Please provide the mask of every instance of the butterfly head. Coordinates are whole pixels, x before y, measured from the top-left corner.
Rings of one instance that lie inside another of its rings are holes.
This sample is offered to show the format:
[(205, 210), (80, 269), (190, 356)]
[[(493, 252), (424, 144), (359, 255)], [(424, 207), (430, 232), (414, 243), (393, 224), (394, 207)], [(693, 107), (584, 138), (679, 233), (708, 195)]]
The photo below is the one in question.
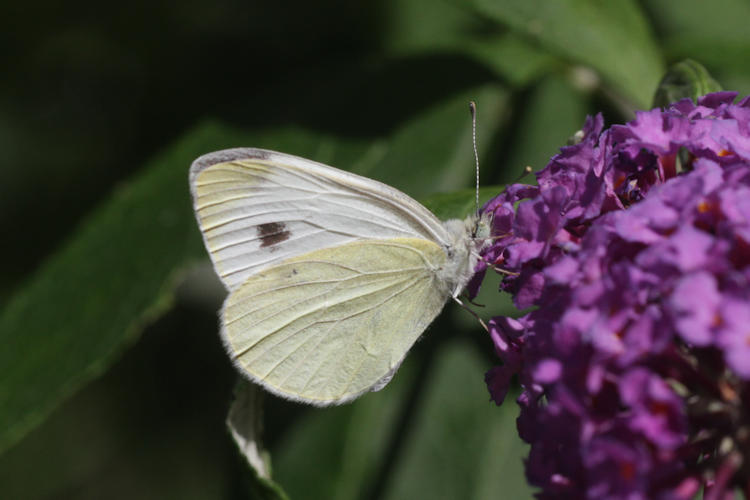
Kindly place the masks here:
[(479, 245), (478, 251), (485, 247), (490, 240), (494, 212), (484, 212), (471, 216), (466, 219), (466, 223), (470, 224), (471, 238)]
[(471, 215), (462, 221), (457, 219), (445, 221), (444, 226), (451, 236), (451, 241), (447, 244), (445, 249), (448, 259), (445, 268), (441, 274), (441, 278), (448, 284), (452, 296), (457, 297), (474, 274), (474, 270), (478, 262), (480, 253), (490, 242), (490, 233), (492, 218), (492, 214)]

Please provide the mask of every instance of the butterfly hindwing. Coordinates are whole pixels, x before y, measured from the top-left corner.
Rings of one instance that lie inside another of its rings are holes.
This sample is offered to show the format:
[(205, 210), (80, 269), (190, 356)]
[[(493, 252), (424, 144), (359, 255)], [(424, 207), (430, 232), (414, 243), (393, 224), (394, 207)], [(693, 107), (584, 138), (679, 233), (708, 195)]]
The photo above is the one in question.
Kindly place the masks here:
[(433, 242), (418, 237), (359, 241), (314, 251), (285, 260), (250, 277), (229, 295), (222, 310), (223, 339), (236, 365), (247, 375), (273, 392), (291, 399), (322, 405), (346, 402), (367, 391), (379, 388), (378, 382), (391, 376), (415, 341), (440, 311), (449, 295), (442, 285), (435, 282), (435, 269), (444, 264), (446, 256), (442, 248)]

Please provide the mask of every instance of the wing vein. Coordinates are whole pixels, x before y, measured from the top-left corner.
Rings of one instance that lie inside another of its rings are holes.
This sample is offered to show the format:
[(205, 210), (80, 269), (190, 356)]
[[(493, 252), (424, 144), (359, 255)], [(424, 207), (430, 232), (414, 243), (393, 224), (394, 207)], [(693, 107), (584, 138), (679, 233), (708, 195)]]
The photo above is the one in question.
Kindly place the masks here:
[[(279, 326), (241, 351), (235, 354), (234, 357), (237, 358), (244, 355), (260, 343), (276, 334), (294, 322), (309, 316), (321, 310), (317, 308), (297, 315), (283, 324)], [(379, 289), (362, 293), (337, 304), (350, 301), (355, 299), (359, 299), (381, 292), (389, 287), (384, 287)], [(288, 310), (274, 313), (256, 322), (247, 329), (258, 327), (257, 325), (273, 317), (283, 313), (288, 313)], [(326, 291), (309, 298), (304, 302), (309, 302), (326, 294), (337, 291), (335, 286), (332, 290)], [(267, 349), (254, 356), (250, 363), (265, 353)], [(312, 325), (329, 322), (327, 321), (319, 321), (310, 324)], [(401, 282), (397, 281), (388, 286), (396, 286)], [(309, 328), (309, 325), (303, 329)]]
[[(243, 297), (241, 301), (236, 302), (235, 305), (246, 302), (252, 299), (266, 294), (300, 286), (332, 283), (333, 284), (343, 284), (354, 279), (360, 278), (364, 275), (384, 275), (381, 281), (385, 281), (386, 274), (400, 274), (407, 271), (418, 271), (422, 268), (410, 268), (392, 271), (370, 272), (363, 273), (339, 264), (333, 264), (338, 266), (359, 273), (356, 275), (341, 279), (329, 280), (322, 280), (294, 283), (262, 291), (249, 296)], [(259, 312), (265, 308), (274, 305), (271, 303), (243, 313), (229, 321), (224, 320), (227, 325), (234, 323), (252, 314)], [(316, 295), (309, 297), (304, 301), (299, 303), (302, 304), (336, 290), (334, 287), (333, 289), (324, 291)], [(256, 324), (267, 320), (280, 313), (275, 313), (257, 321)], [(370, 283), (376, 283), (379, 281), (374, 281)], [(255, 327), (253, 324), (250, 328)]]
[[(222, 273), (222, 277), (226, 277), (246, 271), (253, 268), (261, 268), (267, 264), (277, 261), (278, 257), (270, 256), (272, 257), (262, 262), (257, 262), (243, 267), (235, 268), (230, 270), (228, 269)], [(382, 244), (386, 246), (389, 246), (408, 249), (420, 255), (424, 262), (429, 262), (421, 251), (408, 246), (395, 244), (390, 244), (383, 241), (379, 241), (376, 243), (370, 242), (370, 244)], [(344, 233), (339, 233), (356, 239), (361, 238), (356, 235)], [(345, 242), (340, 244), (332, 245), (328, 248), (333, 248), (347, 242)], [(324, 228), (320, 228), (326, 232), (335, 232)], [(429, 267), (432, 268), (431, 264)]]
[[(247, 238), (243, 240), (233, 241), (222, 246), (217, 247), (213, 247), (212, 251), (217, 252), (225, 250), (234, 246), (240, 245), (263, 239), (261, 236), (254, 236), (256, 237)], [(323, 229), (319, 229), (308, 233), (301, 234), (285, 240), (285, 244), (299, 239), (308, 238), (314, 235), (326, 232), (327, 231)]]
[[(334, 203), (327, 199), (328, 203), (344, 207), (350, 211), (356, 211), (363, 215), (357, 216), (330, 209), (324, 211), (318, 208), (301, 208), (296, 206), (280, 209), (253, 213), (218, 221), (213, 224), (204, 226), (203, 231), (207, 234), (230, 224), (258, 217), (266, 217), (270, 215), (289, 213), (293, 214), (304, 213), (315, 213), (320, 219), (322, 214), (355, 221), (355, 225), (361, 225), (363, 220), (372, 225), (376, 225), (396, 232), (405, 235), (424, 237), (425, 236), (407, 227), (400, 227), (391, 223), (386, 219), (373, 212), (341, 203)], [(285, 204), (308, 201), (316, 197), (301, 199), (284, 200)], [(243, 211), (249, 207), (268, 205), (270, 202), (263, 202), (243, 207)], [(308, 218), (291, 220), (312, 224)], [(219, 218), (220, 213), (205, 215), (205, 217)], [(233, 212), (241, 209), (233, 208), (223, 212)], [(287, 221), (280, 221), (275, 217), (272, 222), (289, 222)], [(212, 235), (211, 238), (218, 236)]]
[[(337, 320), (337, 322), (368, 312), (382, 305), (396, 297), (402, 293), (419, 280), (426, 278), (426, 276), (418, 277), (420, 276), (414, 278), (405, 286), (395, 292), (388, 297), (376, 304), (371, 306), (364, 310), (360, 311), (345, 318)], [(341, 354), (333, 350), (332, 350), (328, 357), (321, 361), (316, 369), (309, 377), (302, 389), (301, 392), (305, 391), (314, 377), (325, 364), (325, 362), (329, 359), (331, 355), (339, 355)], [(355, 371), (347, 386), (348, 387), (353, 379), (360, 370), (364, 360), (363, 360)]]

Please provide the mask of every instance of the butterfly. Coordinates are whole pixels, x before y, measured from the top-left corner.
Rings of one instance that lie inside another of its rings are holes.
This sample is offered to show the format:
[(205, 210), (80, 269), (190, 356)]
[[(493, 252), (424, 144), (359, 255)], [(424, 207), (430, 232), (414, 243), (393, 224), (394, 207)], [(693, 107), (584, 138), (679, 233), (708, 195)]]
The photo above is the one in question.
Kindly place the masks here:
[(319, 406), (349, 402), (368, 391), (377, 391), (388, 383), (409, 350), (451, 297), (456, 299), (474, 273), (480, 252), (489, 240), (489, 220), (474, 214), (465, 220), (441, 221), (425, 207), (400, 191), (385, 184), (303, 158), (263, 149), (240, 148), (214, 152), (195, 159), (188, 174), (196, 217), (215, 270), (229, 292), (220, 313), (222, 341), (235, 365), (245, 376), (278, 396)]

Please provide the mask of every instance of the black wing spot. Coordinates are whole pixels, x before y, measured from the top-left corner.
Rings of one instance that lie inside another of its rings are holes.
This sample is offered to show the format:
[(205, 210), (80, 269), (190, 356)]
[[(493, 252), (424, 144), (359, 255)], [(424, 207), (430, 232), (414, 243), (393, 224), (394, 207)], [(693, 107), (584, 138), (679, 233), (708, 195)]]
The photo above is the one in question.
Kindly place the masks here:
[(276, 222), (274, 223), (267, 223), (257, 226), (257, 233), (258, 237), (261, 241), (260, 247), (262, 248), (269, 247), (286, 240), (291, 236), (291, 234), (283, 223)]

